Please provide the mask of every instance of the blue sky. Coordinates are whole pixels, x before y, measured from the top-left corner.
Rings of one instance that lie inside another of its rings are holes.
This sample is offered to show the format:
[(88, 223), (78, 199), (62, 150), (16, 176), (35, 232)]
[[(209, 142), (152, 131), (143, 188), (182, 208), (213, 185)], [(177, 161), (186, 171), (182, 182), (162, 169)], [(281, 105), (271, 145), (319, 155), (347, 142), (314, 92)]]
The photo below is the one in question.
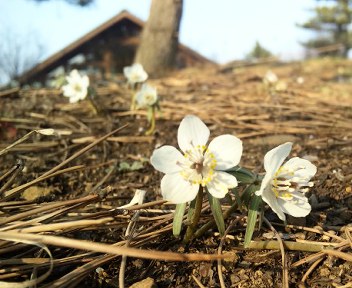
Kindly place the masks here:
[[(316, 5), (316, 1), (311, 0), (191, 0), (184, 0), (184, 11), (181, 26), (180, 38), (182, 43), (194, 49), (209, 58), (221, 63), (242, 58), (251, 50), (257, 40), (265, 47), (277, 55), (287, 60), (296, 59), (303, 56), (303, 47), (297, 42), (307, 40), (309, 33), (297, 27), (295, 23), (302, 23), (312, 15), (309, 9)], [(0, 0), (0, 30), (6, 30), (19, 36), (32, 35), (44, 45), (45, 51), (42, 56), (44, 59), (109, 19), (125, 8), (143, 20), (147, 19), (149, 12), (150, 0), (95, 0), (94, 4), (86, 8), (82, 8), (70, 5), (60, 0), (53, 0), (39, 4), (31, 0)]]

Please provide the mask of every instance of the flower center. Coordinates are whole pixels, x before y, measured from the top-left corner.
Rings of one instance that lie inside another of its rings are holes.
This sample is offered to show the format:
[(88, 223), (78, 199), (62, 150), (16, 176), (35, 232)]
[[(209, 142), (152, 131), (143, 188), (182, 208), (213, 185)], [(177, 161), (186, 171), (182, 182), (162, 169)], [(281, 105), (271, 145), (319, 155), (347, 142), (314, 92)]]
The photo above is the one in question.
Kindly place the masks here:
[(79, 93), (82, 92), (82, 87), (79, 83), (75, 83), (73, 88), (75, 92)]
[(145, 97), (145, 101), (147, 104), (148, 105), (152, 106), (150, 105), (154, 104), (154, 95), (152, 94), (146, 94)]
[(294, 193), (299, 193), (304, 195), (307, 191), (308, 192), (310, 187), (313, 187), (314, 183), (309, 181), (311, 177), (303, 176), (305, 167), (297, 167), (293, 169), (290, 169), (286, 167), (281, 166), (276, 172), (272, 181), (272, 190), (277, 198), (281, 198), (287, 200), (291, 200), (295, 197)]
[(135, 83), (140, 82), (140, 77), (139, 73), (136, 72), (134, 73), (130, 76), (131, 82)]
[(193, 147), (185, 152), (184, 157), (181, 161), (177, 163), (182, 169), (180, 173), (183, 178), (193, 184), (197, 184), (205, 186), (212, 180), (217, 161), (216, 160), (214, 154), (209, 151), (206, 146), (202, 145), (198, 145)]

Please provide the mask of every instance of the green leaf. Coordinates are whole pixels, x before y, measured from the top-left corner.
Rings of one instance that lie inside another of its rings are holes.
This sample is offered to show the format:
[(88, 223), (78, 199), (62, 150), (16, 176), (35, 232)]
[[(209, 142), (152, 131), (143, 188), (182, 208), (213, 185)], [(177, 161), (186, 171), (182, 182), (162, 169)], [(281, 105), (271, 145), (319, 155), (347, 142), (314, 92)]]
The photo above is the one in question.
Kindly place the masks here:
[(190, 224), (191, 223), (195, 213), (196, 199), (196, 198), (194, 199), (190, 202), (188, 210), (187, 219), (188, 224)]
[(173, 222), (173, 234), (175, 237), (179, 236), (181, 231), (183, 218), (186, 206), (187, 203), (180, 203), (182, 204), (177, 204), (175, 210)]
[(139, 170), (143, 168), (143, 163), (139, 161), (134, 161), (130, 167), (130, 170), (133, 171)]
[[(230, 194), (228, 192), (225, 196), (226, 201), (228, 201), (231, 206), (233, 203), (233, 201)], [(233, 190), (237, 190), (237, 188), (233, 188)], [(236, 192), (234, 192), (235, 194), (236, 196)], [(237, 193), (238, 195), (238, 190)]]
[(221, 236), (223, 236), (225, 232), (225, 225), (223, 216), (221, 206), (219, 199), (214, 197), (208, 192), (208, 197), (211, 210), (214, 217), (215, 222), (217, 226), (219, 232)]
[(250, 202), (248, 213), (247, 226), (245, 234), (244, 245), (246, 249), (251, 241), (255, 227), (256, 222), (257, 218), (258, 212), (260, 208), (262, 200), (260, 196), (253, 195), (253, 196)]
[(154, 104), (156, 111), (161, 111), (159, 100), (159, 98), (155, 104)]
[(239, 208), (241, 209), (243, 205), (242, 197), (239, 195), (239, 191), (238, 191), (237, 187), (231, 190), (231, 191), (235, 196), (235, 200)]
[(143, 162), (138, 161), (134, 161), (131, 166), (129, 163), (125, 162), (121, 162), (120, 161), (118, 170), (121, 171), (134, 171), (139, 170), (143, 168)]
[(121, 162), (120, 161), (118, 170), (121, 171), (128, 171), (130, 168), (130, 164), (126, 162)]
[(88, 96), (90, 99), (94, 99), (96, 96), (96, 91), (93, 87), (89, 86), (88, 89)]
[(242, 204), (243, 204), (247, 207), (249, 207), (250, 203), (252, 199), (255, 195), (255, 192), (259, 190), (261, 188), (257, 185), (251, 184), (253, 185), (249, 185), (243, 192), (241, 196), (241, 198)]
[(249, 170), (245, 168), (237, 166), (227, 170), (226, 171), (226, 172), (236, 177), (237, 180), (241, 183), (246, 184), (250, 184), (254, 183), (257, 179), (257, 175)]

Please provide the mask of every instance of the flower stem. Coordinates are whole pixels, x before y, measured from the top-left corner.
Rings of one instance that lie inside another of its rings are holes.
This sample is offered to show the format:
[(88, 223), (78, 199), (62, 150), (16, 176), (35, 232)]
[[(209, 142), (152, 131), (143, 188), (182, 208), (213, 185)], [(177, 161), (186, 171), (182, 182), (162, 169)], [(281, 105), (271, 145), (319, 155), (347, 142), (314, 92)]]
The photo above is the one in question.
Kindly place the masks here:
[(92, 99), (90, 97), (88, 100), (90, 107), (93, 112), (94, 115), (98, 115), (99, 113), (99, 111), (96, 105)]
[(151, 135), (154, 132), (155, 128), (155, 108), (154, 106), (150, 108), (152, 109), (152, 110), (150, 122), (150, 127), (146, 132), (145, 134), (147, 135)]
[(97, 105), (95, 101), (94, 100), (95, 95), (96, 97), (96, 92), (94, 88), (90, 87), (88, 89), (88, 99), (89, 105), (94, 114), (95, 115), (96, 115), (100, 114), (100, 110)]
[(135, 100), (136, 102), (135, 97), (135, 93), (133, 90), (131, 100), (130, 110), (133, 111), (135, 110)]
[[(214, 219), (212, 219), (201, 227), (193, 234), (193, 238), (197, 238), (201, 236), (211, 228), (216, 225), (216, 223)], [(231, 214), (233, 212), (238, 208), (238, 205), (235, 201), (230, 208), (226, 211), (224, 212), (223, 217), (225, 221)]]
[(185, 244), (189, 243), (192, 238), (193, 238), (194, 232), (199, 221), (201, 212), (203, 197), (203, 187), (201, 186), (200, 185), (198, 193), (196, 197), (191, 203), (189, 209), (188, 217), (189, 225), (187, 228), (183, 241)]
[(131, 98), (130, 111), (134, 111), (136, 108), (136, 96), (137, 86), (134, 82), (134, 84), (131, 84), (131, 91), (132, 93)]

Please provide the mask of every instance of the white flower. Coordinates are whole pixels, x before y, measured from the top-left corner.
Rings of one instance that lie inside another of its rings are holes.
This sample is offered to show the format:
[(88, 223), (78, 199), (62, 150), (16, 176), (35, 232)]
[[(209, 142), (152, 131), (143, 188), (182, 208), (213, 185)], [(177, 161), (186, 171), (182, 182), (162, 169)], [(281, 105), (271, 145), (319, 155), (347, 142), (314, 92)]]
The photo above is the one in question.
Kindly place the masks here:
[(268, 204), (281, 220), (285, 221), (285, 217), (284, 213), (297, 217), (305, 217), (310, 213), (311, 207), (305, 194), (314, 183), (309, 181), (315, 174), (317, 170), (316, 166), (307, 160), (297, 157), (292, 158), (283, 165), (282, 164), (291, 151), (292, 143), (288, 142), (271, 150), (265, 155), (264, 162), (264, 167), (266, 171), (266, 174), (261, 184), (260, 190), (256, 192), (256, 195), (261, 196), (264, 201)]
[(192, 115), (188, 115), (182, 120), (178, 129), (178, 145), (184, 154), (178, 151), (175, 147), (166, 145), (153, 151), (151, 158), (151, 163), (155, 169), (166, 174), (162, 179), (161, 184), (161, 190), (163, 198), (176, 204), (188, 202), (194, 199), (198, 192), (200, 185), (206, 188), (213, 197), (222, 198), (228, 193), (228, 189), (233, 188), (237, 186), (237, 180), (234, 176), (222, 171), (234, 167), (239, 163), (242, 153), (242, 141), (236, 137), (231, 135), (222, 135), (215, 138), (206, 146), (210, 133), (206, 125), (197, 117)]
[(71, 71), (69, 76), (65, 76), (68, 83), (62, 87), (63, 93), (64, 96), (69, 98), (69, 102), (71, 103), (75, 103), (81, 100), (85, 99), (88, 93), (89, 79), (87, 75), (81, 76), (79, 72), (75, 69)]
[(137, 92), (136, 97), (137, 105), (140, 107), (146, 107), (154, 105), (157, 102), (158, 98), (157, 92), (156, 88), (153, 87), (147, 84), (143, 84), (140, 91)]
[(123, 71), (125, 76), (130, 84), (133, 84), (143, 82), (147, 80), (148, 76), (148, 75), (143, 68), (143, 66), (142, 65), (138, 63), (134, 63), (132, 66), (124, 67)]
[(299, 76), (296, 80), (297, 83), (301, 85), (302, 84), (304, 83), (305, 79), (304, 78), (300, 76), (300, 78)]
[(278, 83), (278, 79), (277, 75), (270, 70), (268, 70), (265, 75), (263, 80), (265, 84), (272, 85), (276, 83), (277, 81)]

